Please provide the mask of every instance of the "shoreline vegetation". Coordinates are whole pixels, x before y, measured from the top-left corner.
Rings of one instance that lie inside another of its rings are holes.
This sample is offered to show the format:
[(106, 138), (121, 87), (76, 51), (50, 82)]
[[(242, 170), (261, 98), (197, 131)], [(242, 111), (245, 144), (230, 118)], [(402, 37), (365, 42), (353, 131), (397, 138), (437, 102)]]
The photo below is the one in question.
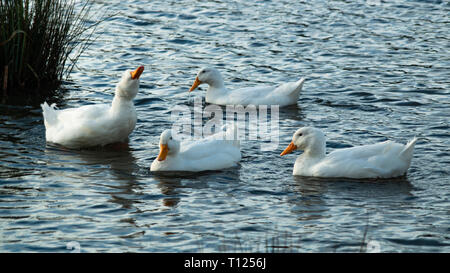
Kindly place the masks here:
[(86, 0), (78, 1), (74, 0), (0, 0), (0, 99), (2, 104), (12, 100), (20, 102), (39, 100), (56, 94), (61, 84), (69, 75), (83, 51), (92, 43), (92, 36), (98, 23), (92, 23), (91, 16), (92, 0)]

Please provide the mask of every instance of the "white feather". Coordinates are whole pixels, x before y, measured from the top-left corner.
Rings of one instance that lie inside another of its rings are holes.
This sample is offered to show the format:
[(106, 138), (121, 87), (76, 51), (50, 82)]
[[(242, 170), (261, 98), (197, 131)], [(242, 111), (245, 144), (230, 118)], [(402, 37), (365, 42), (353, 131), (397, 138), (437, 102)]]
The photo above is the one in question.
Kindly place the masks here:
[(139, 79), (131, 79), (130, 71), (125, 71), (116, 89), (116, 93), (114, 98), (112, 104), (106, 104), (88, 105), (76, 108), (72, 108), (61, 110), (55, 110), (55, 103), (50, 106), (45, 101), (41, 106), (43, 110), (43, 114), (46, 131), (46, 140), (69, 148), (76, 149), (126, 141), (129, 135), (133, 130), (136, 124), (137, 118), (135, 108), (132, 100), (138, 91), (139, 83)]
[(151, 165), (150, 171), (189, 171), (194, 172), (210, 170), (219, 170), (236, 166), (241, 159), (241, 155), (239, 142), (236, 138), (236, 128), (230, 128), (199, 140), (185, 141), (179, 142), (173, 139), (170, 139), (172, 135), (169, 130), (165, 130), (161, 135), (160, 143), (169, 145), (169, 153), (164, 161), (160, 161), (156, 158)]
[(374, 144), (336, 150), (326, 155), (325, 152), (325, 138), (322, 132), (315, 128), (305, 127), (298, 130), (294, 135), (292, 141), (298, 149), (304, 150), (304, 153), (298, 157), (295, 163), (293, 173), (294, 175), (324, 177), (370, 178), (388, 178), (401, 176), (406, 173), (410, 165), (413, 154), (414, 145), (417, 139), (415, 138), (406, 145), (401, 144), (390, 141)]
[(289, 82), (274, 86), (261, 86), (242, 88), (231, 90), (227, 89), (224, 85), (223, 80), (218, 70), (214, 68), (209, 67), (201, 70), (200, 71), (197, 76), (202, 83), (207, 83), (209, 86), (206, 93), (206, 102), (209, 103), (221, 105), (275, 105), (284, 106), (296, 104), (305, 79), (303, 78), (295, 82)]

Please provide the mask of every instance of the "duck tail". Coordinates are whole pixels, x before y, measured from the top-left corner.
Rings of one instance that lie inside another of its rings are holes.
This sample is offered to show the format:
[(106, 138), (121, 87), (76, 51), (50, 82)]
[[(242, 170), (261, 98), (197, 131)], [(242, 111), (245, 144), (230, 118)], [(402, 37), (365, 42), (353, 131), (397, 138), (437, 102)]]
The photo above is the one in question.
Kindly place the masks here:
[(418, 139), (419, 138), (415, 137), (413, 139), (406, 144), (404, 149), (400, 152), (400, 156), (408, 160), (412, 160), (410, 159), (412, 158), (415, 144)]
[(54, 103), (50, 106), (46, 103), (48, 102), (44, 102), (41, 106), (43, 111), (44, 122), (46, 126), (51, 126), (57, 123), (57, 117), (56, 108), (55, 110), (56, 104)]
[(305, 79), (306, 78), (301, 78), (300, 80), (296, 82), (297, 87), (291, 92), (291, 95), (296, 98), (298, 98), (302, 89)]

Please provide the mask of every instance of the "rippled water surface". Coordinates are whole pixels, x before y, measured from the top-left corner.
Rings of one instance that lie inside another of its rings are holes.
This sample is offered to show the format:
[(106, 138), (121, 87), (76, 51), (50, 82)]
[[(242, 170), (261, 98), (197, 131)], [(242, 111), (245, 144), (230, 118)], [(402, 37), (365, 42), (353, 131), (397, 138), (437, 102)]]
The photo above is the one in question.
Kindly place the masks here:
[[(96, 40), (79, 60), (70, 80), (63, 86), (67, 90), (58, 102), (61, 108), (111, 102), (116, 83), (123, 70), (145, 65), (140, 91), (135, 100), (139, 122), (130, 137), (129, 148), (121, 151), (111, 149), (79, 151), (68, 151), (46, 145), (41, 111), (38, 106), (0, 106), (0, 252), (68, 252), (67, 243), (78, 242), (82, 252), (220, 252), (224, 251), (301, 252), (364, 252), (363, 242), (373, 242), (385, 252), (450, 252), (450, 246), (450, 135), (449, 131), (450, 109), (449, 1), (113, 1), (95, 1), (94, 10), (114, 15), (98, 25)], [(159, 133), (172, 126), (170, 115), (174, 105), (189, 105), (194, 97), (204, 97), (205, 86), (187, 96), (198, 69), (211, 64), (220, 70), (230, 88), (297, 80), (301, 77), (307, 78), (297, 106), (280, 109), (280, 144), (276, 151), (261, 151), (258, 141), (242, 141), (243, 158), (239, 167), (223, 171), (163, 176), (150, 173), (149, 166), (158, 153)], [(377, 181), (364, 181), (292, 177), (292, 168), (297, 154), (280, 157), (279, 153), (287, 146), (294, 131), (301, 126), (316, 126), (326, 131), (328, 150), (378, 142), (390, 139), (403, 143), (415, 136), (419, 137), (411, 167), (405, 178)]]

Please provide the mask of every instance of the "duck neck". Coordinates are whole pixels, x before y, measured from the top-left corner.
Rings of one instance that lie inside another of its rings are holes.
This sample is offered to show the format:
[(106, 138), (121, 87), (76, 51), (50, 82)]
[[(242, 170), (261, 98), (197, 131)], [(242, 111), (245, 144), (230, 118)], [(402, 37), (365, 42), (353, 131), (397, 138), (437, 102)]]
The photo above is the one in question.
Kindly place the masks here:
[(221, 90), (225, 89), (223, 80), (220, 74), (213, 75), (215, 76), (207, 80), (207, 82), (206, 82), (209, 86), (208, 90)]
[(206, 93), (206, 97), (205, 97), (207, 102), (214, 102), (220, 97), (226, 96), (227, 92), (227, 90), (224, 85), (223, 82), (214, 82), (213, 84), (209, 84), (209, 86)]
[(117, 112), (122, 110), (125, 109), (133, 108), (134, 106), (133, 101), (127, 98), (116, 94), (113, 99), (111, 109), (113, 112)]
[(223, 92), (225, 90), (225, 86), (224, 86), (223, 82), (215, 82), (211, 84), (210, 83), (208, 88), (207, 91), (210, 92)]
[(315, 143), (306, 149), (305, 149), (303, 154), (309, 158), (321, 159), (325, 157), (326, 155), (326, 143), (324, 142), (317, 142)]
[(180, 142), (179, 142), (175, 140), (173, 140), (173, 142), (170, 146), (169, 153), (168, 151), (168, 156), (170, 156), (174, 157), (179, 153), (180, 147)]

